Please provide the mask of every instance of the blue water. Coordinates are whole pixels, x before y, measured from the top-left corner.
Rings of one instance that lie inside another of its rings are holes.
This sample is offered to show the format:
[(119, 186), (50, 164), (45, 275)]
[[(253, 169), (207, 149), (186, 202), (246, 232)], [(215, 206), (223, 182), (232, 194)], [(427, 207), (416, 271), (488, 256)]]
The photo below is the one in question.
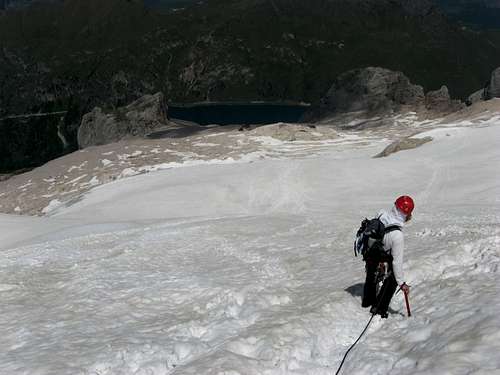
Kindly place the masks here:
[(310, 109), (310, 105), (299, 104), (277, 103), (201, 103), (199, 104), (181, 105), (171, 104), (168, 108), (169, 117), (171, 118), (189, 121), (204, 125), (215, 124), (224, 125), (263, 124), (268, 124), (280, 122), (292, 123), (296, 123), (300, 121), (306, 111)]

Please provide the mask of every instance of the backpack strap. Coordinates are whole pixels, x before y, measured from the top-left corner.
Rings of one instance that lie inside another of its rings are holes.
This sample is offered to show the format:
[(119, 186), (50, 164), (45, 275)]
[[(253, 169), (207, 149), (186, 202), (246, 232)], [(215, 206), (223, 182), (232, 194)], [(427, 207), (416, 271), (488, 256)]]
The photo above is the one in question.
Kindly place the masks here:
[(400, 231), (402, 230), (400, 226), (396, 225), (393, 225), (385, 227), (384, 235), (385, 234), (386, 234), (390, 232), (398, 230)]
[[(385, 230), (384, 235), (393, 231), (400, 230), (398, 231), (402, 231), (401, 227), (400, 227), (397, 225), (392, 225), (385, 228)], [(392, 259), (392, 248), (386, 251), (391, 257)]]

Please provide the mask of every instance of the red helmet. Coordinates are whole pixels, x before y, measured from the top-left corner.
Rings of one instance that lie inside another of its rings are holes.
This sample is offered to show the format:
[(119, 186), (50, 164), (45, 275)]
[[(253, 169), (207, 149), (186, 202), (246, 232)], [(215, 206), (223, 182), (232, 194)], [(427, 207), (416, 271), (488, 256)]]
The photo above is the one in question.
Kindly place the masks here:
[(396, 207), (407, 216), (411, 214), (414, 208), (414, 203), (413, 199), (409, 196), (400, 196), (395, 202)]

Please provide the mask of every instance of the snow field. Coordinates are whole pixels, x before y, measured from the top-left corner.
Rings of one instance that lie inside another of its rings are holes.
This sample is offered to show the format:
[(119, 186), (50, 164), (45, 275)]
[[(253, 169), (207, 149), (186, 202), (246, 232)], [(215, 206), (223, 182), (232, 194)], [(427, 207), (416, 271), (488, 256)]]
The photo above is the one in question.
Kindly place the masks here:
[(356, 340), (371, 315), (359, 306), (364, 276), (362, 260), (353, 257), (352, 240), (361, 219), (389, 206), (395, 196), (405, 193), (415, 196), (417, 205), (413, 222), (405, 229), (407, 249), (405, 259), (406, 278), (412, 289), (410, 300), (414, 316), (408, 320), (401, 294), (395, 295), (389, 320), (374, 319), (366, 335), (349, 355), (342, 374), (500, 374), (499, 260), (500, 256), (500, 182), (496, 172), (500, 158), (498, 143), (500, 124), (479, 128), (446, 128), (429, 132), (434, 141), (421, 147), (382, 159), (371, 159), (381, 145), (369, 145), (339, 152), (334, 148), (313, 157), (258, 161), (246, 164), (207, 165), (173, 169), (129, 178), (96, 188), (73, 206), (55, 208), (48, 219), (0, 216), (0, 300), (0, 374), (156, 374), (272, 375), (285, 374), (333, 375), (348, 347)]

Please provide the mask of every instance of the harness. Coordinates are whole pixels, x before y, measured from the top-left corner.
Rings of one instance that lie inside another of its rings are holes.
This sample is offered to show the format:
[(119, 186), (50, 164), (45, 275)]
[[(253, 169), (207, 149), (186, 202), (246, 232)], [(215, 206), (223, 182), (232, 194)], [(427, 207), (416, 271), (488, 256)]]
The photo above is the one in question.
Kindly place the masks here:
[[(385, 250), (383, 246), (383, 237), (382, 240), (373, 245), (368, 252), (364, 258), (365, 261), (375, 262), (378, 263), (383, 262), (387, 262), (392, 269), (392, 263), (393, 259), (392, 254), (392, 249)], [(384, 237), (389, 233), (397, 230), (401, 231), (401, 228), (397, 225), (392, 225), (385, 228), (384, 233)]]

